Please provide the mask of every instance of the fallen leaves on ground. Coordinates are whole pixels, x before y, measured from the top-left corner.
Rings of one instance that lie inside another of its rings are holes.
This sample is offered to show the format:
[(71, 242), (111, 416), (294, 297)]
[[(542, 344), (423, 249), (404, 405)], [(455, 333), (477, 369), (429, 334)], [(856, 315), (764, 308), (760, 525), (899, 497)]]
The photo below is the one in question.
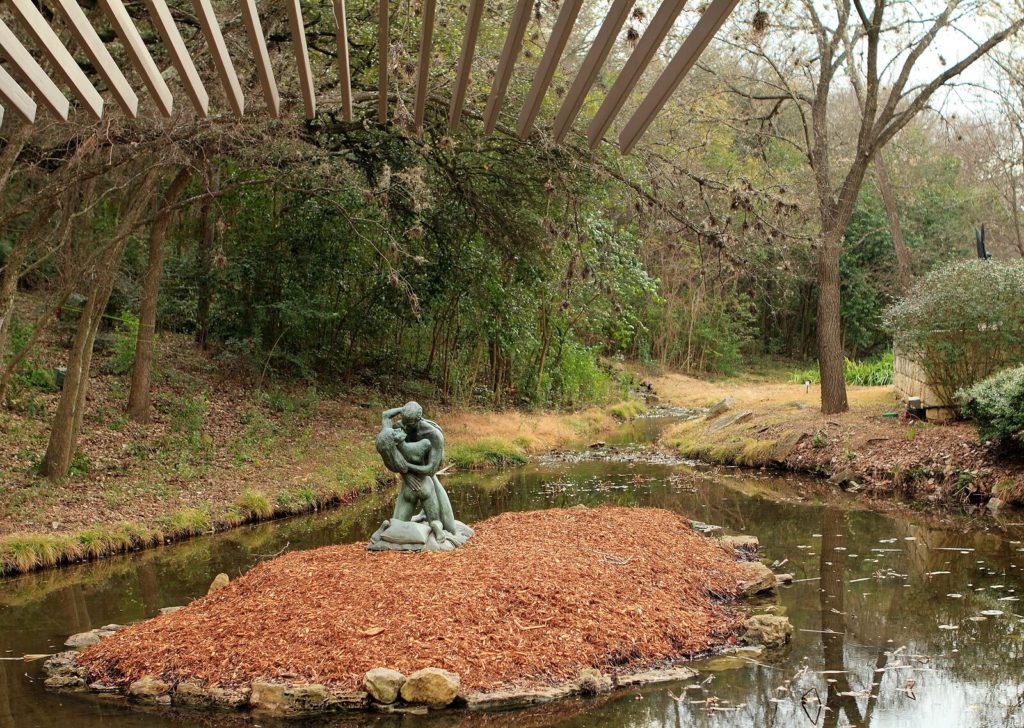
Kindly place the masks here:
[(459, 550), (445, 553), (369, 553), (361, 543), (290, 553), (262, 563), (226, 587), (175, 612), (128, 627), (87, 650), (81, 658), (93, 677), (124, 685), (146, 674), (172, 680), (193, 679), (216, 685), (239, 685), (261, 678), (322, 683), (345, 689), (358, 689), (366, 670), (388, 666), (406, 673), (434, 665), (460, 674), (465, 687), (484, 690), (513, 685), (553, 683), (572, 678), (581, 667), (637, 669), (721, 645), (737, 623), (733, 612), (711, 595), (734, 595), (740, 566), (718, 541), (696, 534), (684, 518), (660, 509), (605, 507), (506, 513), (477, 524), (477, 535)]

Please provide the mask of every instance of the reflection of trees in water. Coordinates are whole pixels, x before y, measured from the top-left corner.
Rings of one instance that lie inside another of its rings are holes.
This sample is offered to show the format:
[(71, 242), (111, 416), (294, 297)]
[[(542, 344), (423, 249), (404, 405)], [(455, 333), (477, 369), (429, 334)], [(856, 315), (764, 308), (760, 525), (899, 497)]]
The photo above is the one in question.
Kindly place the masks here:
[[(827, 728), (838, 726), (840, 717), (845, 716), (850, 725), (866, 728), (870, 725), (871, 715), (877, 700), (880, 681), (871, 681), (866, 707), (862, 711), (850, 680), (850, 673), (846, 666), (846, 608), (845, 604), (847, 553), (844, 549), (848, 548), (848, 533), (846, 513), (826, 506), (823, 513), (820, 564), (820, 601), (823, 663), (828, 677), (823, 725)], [(877, 655), (875, 669), (885, 667), (886, 655), (883, 649)], [(859, 685), (856, 693), (863, 689)]]

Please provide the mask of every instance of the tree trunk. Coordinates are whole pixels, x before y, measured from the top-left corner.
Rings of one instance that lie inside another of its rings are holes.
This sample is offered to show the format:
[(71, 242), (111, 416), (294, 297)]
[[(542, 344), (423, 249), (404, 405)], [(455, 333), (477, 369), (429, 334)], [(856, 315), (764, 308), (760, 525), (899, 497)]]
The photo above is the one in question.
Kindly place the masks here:
[(202, 199), (200, 216), (201, 224), (201, 235), (200, 246), (197, 252), (197, 264), (198, 270), (197, 285), (196, 334), (196, 342), (204, 351), (207, 347), (207, 342), (209, 331), (209, 315), (212, 298), (212, 272), (214, 236), (214, 216), (212, 210), (212, 195)]
[(848, 407), (844, 373), (844, 352), (843, 348), (840, 300), (840, 272), (839, 268), (843, 227), (834, 226), (825, 231), (817, 254), (818, 280), (818, 298), (817, 323), (819, 366), (821, 381), (821, 410), (825, 415), (847, 411)]
[(127, 409), (129, 417), (136, 422), (145, 423), (149, 422), (151, 377), (154, 357), (157, 302), (164, 261), (164, 245), (176, 201), (187, 185), (191, 175), (189, 168), (184, 167), (178, 173), (166, 191), (163, 204), (154, 221), (150, 232), (147, 268), (143, 282), (139, 315), (139, 324), (133, 364)]
[(876, 179), (885, 210), (896, 257), (899, 292), (902, 293), (908, 290), (912, 283), (913, 277), (911, 265), (910, 253), (903, 234), (895, 198), (888, 172), (888, 167), (880, 150), (874, 157), (874, 168)]
[(119, 223), (114, 241), (97, 265), (91, 288), (74, 337), (63, 388), (51, 430), (48, 446), (40, 467), (40, 473), (54, 480), (65, 477), (71, 464), (84, 413), (94, 340), (110, 295), (128, 238), (137, 225), (149, 201), (157, 176), (157, 167), (153, 166), (145, 174)]

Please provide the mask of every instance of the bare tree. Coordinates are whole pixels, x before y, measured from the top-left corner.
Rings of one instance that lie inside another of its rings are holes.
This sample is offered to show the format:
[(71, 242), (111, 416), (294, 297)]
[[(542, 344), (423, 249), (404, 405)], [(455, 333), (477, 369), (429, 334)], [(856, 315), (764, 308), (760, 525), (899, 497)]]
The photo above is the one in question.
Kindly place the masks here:
[[(820, 232), (816, 248), (818, 293), (817, 316), (818, 355), (821, 374), (821, 407), (824, 414), (848, 410), (844, 373), (844, 349), (842, 341), (840, 259), (844, 236), (870, 165), (885, 145), (932, 102), (940, 90), (950, 87), (970, 67), (1024, 26), (1024, 4), (1017, 0), (996, 8), (979, 0), (951, 0), (913, 3), (906, 0), (876, 0), (872, 5), (862, 0), (802, 0), (797, 10), (780, 1), (773, 9), (775, 32), (753, 34), (747, 47), (753, 65), (747, 85), (732, 87), (755, 104), (768, 104), (774, 115), (795, 107), (796, 132), (779, 135), (800, 148), (813, 175)], [(831, 103), (842, 87), (843, 70), (852, 68), (862, 81), (861, 116), (849, 155), (835, 153), (840, 142), (832, 135)], [(953, 35), (971, 39), (985, 25), (984, 37), (953, 63), (943, 57), (943, 42)]]
[(127, 411), (132, 420), (142, 423), (149, 422), (151, 377), (155, 346), (157, 302), (163, 269), (164, 246), (176, 203), (191, 178), (191, 170), (184, 166), (171, 182), (164, 195), (163, 201), (150, 230), (148, 249), (148, 263), (142, 286), (139, 317), (139, 325), (132, 371)]
[(114, 239), (93, 269), (92, 280), (73, 341), (62, 391), (50, 435), (48, 446), (40, 467), (40, 473), (52, 479), (58, 479), (67, 475), (74, 453), (84, 413), (94, 341), (113, 287), (127, 241), (138, 225), (148, 205), (158, 176), (159, 167), (150, 166), (131, 195), (117, 227)]

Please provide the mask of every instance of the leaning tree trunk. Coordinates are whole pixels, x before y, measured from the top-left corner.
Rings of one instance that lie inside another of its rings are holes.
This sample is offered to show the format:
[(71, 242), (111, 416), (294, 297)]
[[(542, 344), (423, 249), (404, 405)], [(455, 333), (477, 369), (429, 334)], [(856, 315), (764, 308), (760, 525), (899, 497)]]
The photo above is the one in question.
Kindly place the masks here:
[(906, 243), (899, 217), (895, 196), (888, 173), (888, 167), (880, 150), (876, 155), (874, 161), (874, 169), (880, 195), (882, 199), (893, 244), (897, 263), (898, 284), (900, 293), (906, 292), (910, 288), (913, 278), (909, 249)]
[(163, 204), (154, 221), (150, 232), (147, 268), (143, 282), (140, 306), (138, 332), (135, 350), (127, 409), (129, 417), (136, 422), (144, 423), (149, 422), (151, 378), (154, 357), (157, 302), (164, 261), (164, 246), (175, 203), (187, 185), (191, 175), (190, 170), (186, 167), (181, 169), (166, 191)]
[(839, 413), (848, 410), (848, 404), (844, 373), (844, 353), (842, 339), (840, 284), (840, 260), (843, 229), (837, 225), (825, 231), (817, 254), (818, 281), (817, 334), (821, 388), (821, 411), (825, 414)]
[(137, 225), (149, 201), (157, 176), (157, 167), (151, 167), (137, 188), (117, 228), (114, 241), (98, 263), (89, 294), (78, 324), (69, 359), (62, 392), (54, 419), (46, 452), (40, 466), (40, 473), (56, 481), (67, 475), (75, 449), (82, 422), (89, 380), (89, 374), (95, 337), (112, 290), (121, 259), (129, 237)]

